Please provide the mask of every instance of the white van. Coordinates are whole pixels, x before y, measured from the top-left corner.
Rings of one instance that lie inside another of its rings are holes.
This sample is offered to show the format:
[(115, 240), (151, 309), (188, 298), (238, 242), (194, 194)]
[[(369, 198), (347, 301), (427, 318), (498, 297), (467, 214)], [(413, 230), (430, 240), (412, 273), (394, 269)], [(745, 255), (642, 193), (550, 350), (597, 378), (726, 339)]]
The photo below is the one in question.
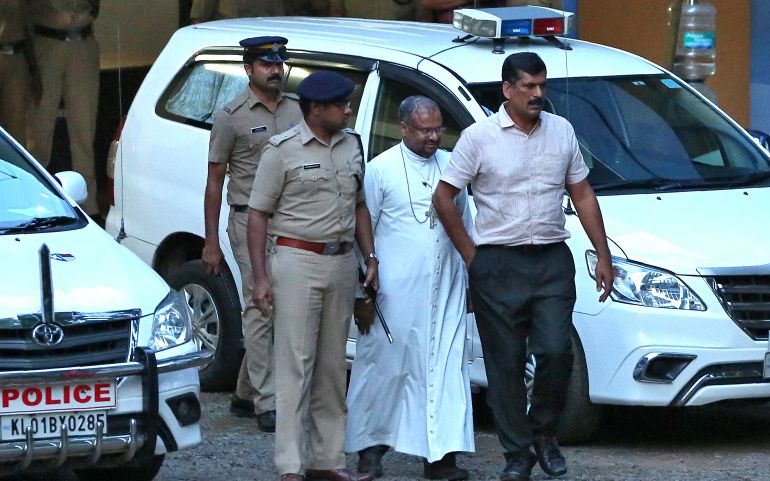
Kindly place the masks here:
[[(240, 278), (221, 220), (220, 237), (228, 268), (221, 278), (205, 277), (199, 259), (203, 242), (203, 204), (209, 131), (214, 114), (246, 84), (238, 41), (249, 36), (279, 34), (288, 38), (287, 91), (293, 91), (300, 80), (319, 68), (338, 71), (355, 81), (352, 126), (360, 133), (369, 160), (399, 141), (398, 105), (407, 96), (422, 93), (441, 104), (447, 129), (442, 148), (451, 149), (465, 127), (497, 110), (502, 102), (500, 72), (504, 57), (513, 52), (535, 51), (548, 66), (548, 111), (568, 118), (574, 126), (603, 214), (618, 276), (610, 302), (598, 303), (592, 273), (593, 252), (565, 193), (564, 208), (572, 238), (567, 241), (575, 257), (578, 298), (574, 313), (575, 366), (569, 401), (560, 439), (571, 442), (589, 437), (597, 424), (602, 405), (694, 406), (731, 400), (765, 400), (770, 398), (770, 368), (766, 367), (770, 321), (770, 231), (765, 217), (770, 204), (770, 160), (746, 132), (720, 110), (667, 71), (643, 58), (609, 47), (549, 35), (565, 27), (560, 13), (528, 8), (537, 18), (517, 26), (522, 37), (500, 38), (500, 25), (513, 32), (512, 23), (483, 23), (481, 15), (467, 9), (465, 27), (487, 29), (489, 38), (469, 34), (447, 25), (327, 18), (241, 19), (208, 23), (178, 30), (156, 62), (134, 100), (125, 123), (115, 164), (115, 204), (108, 216), (107, 229), (175, 285), (191, 292), (202, 343), (217, 347), (217, 358), (209, 369), (220, 377), (202, 380), (210, 388), (232, 387), (238, 360), (231, 357), (240, 332), (238, 321)], [(474, 323), (468, 332), (472, 382), (486, 386), (483, 356)], [(353, 356), (355, 332), (351, 331), (348, 356)]]
[(164, 280), (87, 218), (75, 202), (86, 199), (86, 183), (78, 173), (64, 172), (52, 177), (0, 128), (0, 254), (3, 275), (0, 279), (0, 476), (30, 471), (52, 470), (62, 466), (75, 469), (81, 480), (114, 480), (150, 481), (161, 467), (165, 453), (198, 445), (201, 438), (198, 369), (211, 355), (200, 351), (192, 340), (190, 312), (183, 294), (170, 289)]

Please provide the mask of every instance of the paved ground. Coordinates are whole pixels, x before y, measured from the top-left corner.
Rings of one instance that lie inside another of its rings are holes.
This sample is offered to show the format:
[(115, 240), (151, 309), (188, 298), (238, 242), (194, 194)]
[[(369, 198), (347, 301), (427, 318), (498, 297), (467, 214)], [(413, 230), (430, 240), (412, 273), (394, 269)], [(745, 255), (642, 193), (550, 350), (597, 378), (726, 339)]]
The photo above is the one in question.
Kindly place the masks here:
[[(562, 479), (566, 481), (770, 481), (770, 405), (743, 408), (725, 407), (692, 410), (626, 409), (611, 410), (596, 441), (592, 445), (563, 447), (569, 463), (569, 473)], [(255, 421), (235, 418), (227, 414), (229, 396), (224, 394), (204, 394), (204, 442), (196, 449), (170, 454), (156, 480), (161, 481), (263, 481), (278, 480), (272, 463), (273, 436), (259, 432)], [(476, 454), (460, 457), (460, 463), (470, 470), (472, 480), (494, 480), (502, 466), (502, 455), (483, 402), (476, 407)], [(386, 474), (382, 481), (421, 480), (422, 469), (420, 459), (390, 452), (384, 459)], [(53, 476), (19, 478), (27, 481), (38, 480), (75, 481), (74, 475), (66, 472)], [(536, 467), (533, 477), (535, 481), (549, 479)], [(354, 467), (354, 456), (348, 456), (348, 466)]]

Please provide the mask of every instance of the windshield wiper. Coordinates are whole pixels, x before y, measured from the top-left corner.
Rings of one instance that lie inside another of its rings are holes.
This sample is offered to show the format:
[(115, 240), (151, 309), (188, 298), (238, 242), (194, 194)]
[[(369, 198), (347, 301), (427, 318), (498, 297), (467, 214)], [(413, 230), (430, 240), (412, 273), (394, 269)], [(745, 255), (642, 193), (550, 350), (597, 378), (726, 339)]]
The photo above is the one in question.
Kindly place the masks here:
[(669, 179), (659, 178), (650, 178), (650, 179), (627, 181), (621, 181), (592, 185), (593, 191), (598, 192), (612, 190), (632, 190), (649, 189), (655, 191), (662, 191), (679, 188), (683, 186), (681, 182)]
[(0, 233), (18, 233), (31, 232), (53, 227), (72, 224), (77, 222), (79, 218), (67, 216), (53, 216), (49, 217), (35, 217), (19, 225), (0, 229)]

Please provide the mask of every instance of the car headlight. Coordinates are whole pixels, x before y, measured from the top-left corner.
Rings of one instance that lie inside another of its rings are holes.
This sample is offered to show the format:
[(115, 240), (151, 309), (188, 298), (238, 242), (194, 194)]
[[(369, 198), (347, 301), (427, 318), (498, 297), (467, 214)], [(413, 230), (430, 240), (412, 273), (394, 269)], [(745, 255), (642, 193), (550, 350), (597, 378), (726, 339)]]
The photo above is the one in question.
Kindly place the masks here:
[(157, 307), (154, 314), (150, 341), (148, 347), (156, 352), (164, 350), (184, 343), (190, 340), (192, 336), (191, 309), (186, 300), (185, 294), (172, 289), (169, 294)]
[[(702, 300), (680, 279), (672, 273), (612, 256), (612, 263), (615, 275), (611, 296), (614, 301), (642, 306), (674, 309), (705, 311), (706, 307)], [(589, 250), (586, 254), (586, 259), (589, 272), (592, 278), (596, 278), (595, 271), (598, 260), (597, 252)]]

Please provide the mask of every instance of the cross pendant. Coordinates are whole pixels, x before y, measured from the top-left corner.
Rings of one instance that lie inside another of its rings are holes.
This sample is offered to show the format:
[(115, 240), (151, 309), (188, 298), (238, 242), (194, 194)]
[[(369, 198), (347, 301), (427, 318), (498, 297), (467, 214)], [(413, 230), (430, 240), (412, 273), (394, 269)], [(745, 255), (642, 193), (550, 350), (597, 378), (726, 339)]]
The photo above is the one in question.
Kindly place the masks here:
[(436, 227), (437, 223), (437, 215), (432, 203), (430, 207), (426, 213), (426, 217), (429, 218), (429, 225), (430, 229), (434, 229)]

